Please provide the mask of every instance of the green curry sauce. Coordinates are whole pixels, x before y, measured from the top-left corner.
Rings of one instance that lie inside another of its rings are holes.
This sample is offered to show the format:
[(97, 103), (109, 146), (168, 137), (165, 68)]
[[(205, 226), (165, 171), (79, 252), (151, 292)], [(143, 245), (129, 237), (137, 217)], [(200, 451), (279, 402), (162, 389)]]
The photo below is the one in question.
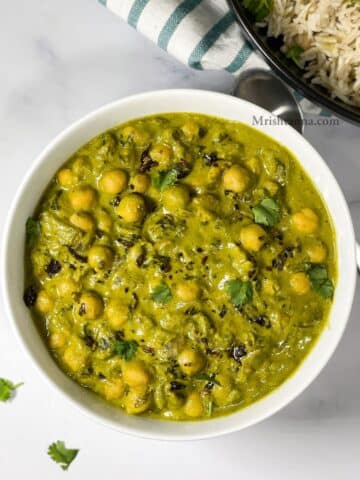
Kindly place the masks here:
[(251, 404), (276, 388), (290, 376), (303, 360), (326, 324), (336, 279), (336, 255), (335, 238), (330, 217), (318, 192), (297, 161), (287, 149), (254, 129), (239, 123), (195, 114), (175, 113), (135, 120), (99, 135), (74, 154), (52, 180), (27, 226), (25, 300), (58, 365), (78, 383), (92, 390), (126, 412), (173, 420), (199, 419), (223, 415)]

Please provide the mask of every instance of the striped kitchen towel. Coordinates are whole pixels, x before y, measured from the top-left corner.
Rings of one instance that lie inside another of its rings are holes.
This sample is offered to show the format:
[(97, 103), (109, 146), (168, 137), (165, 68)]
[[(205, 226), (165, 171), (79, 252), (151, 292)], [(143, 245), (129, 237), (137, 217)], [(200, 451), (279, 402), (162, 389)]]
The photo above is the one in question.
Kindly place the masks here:
[[(162, 48), (182, 62), (193, 68), (201, 70), (225, 70), (235, 75), (240, 73), (243, 69), (259, 67), (264, 68), (269, 68), (266, 64), (252, 49), (243, 37), (234, 15), (230, 10), (225, 0), (98, 0), (104, 5)], [(319, 113), (321, 109), (302, 98), (301, 103), (303, 109), (310, 113)]]

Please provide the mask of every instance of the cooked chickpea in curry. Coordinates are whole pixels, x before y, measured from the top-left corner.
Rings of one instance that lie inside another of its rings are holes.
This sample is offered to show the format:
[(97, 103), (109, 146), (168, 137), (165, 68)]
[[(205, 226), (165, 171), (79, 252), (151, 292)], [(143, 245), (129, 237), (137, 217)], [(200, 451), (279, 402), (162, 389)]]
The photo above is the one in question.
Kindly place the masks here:
[(251, 404), (276, 388), (292, 374), (310, 350), (326, 323), (336, 282), (336, 245), (330, 217), (318, 192), (291, 153), (273, 140), (243, 124), (200, 115), (176, 113), (138, 119), (99, 135), (78, 151), (58, 171), (26, 226), (26, 279), (24, 300), (55, 359), (63, 370), (77, 382), (128, 413), (172, 420), (194, 420), (223, 415)]

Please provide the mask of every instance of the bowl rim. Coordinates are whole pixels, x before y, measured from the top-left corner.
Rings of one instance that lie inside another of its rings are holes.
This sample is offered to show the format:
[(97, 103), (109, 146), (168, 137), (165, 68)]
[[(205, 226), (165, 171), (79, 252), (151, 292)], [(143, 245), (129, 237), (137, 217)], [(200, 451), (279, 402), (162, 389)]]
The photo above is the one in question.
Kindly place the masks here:
[[(321, 338), (325, 336), (325, 328), (317, 340), (311, 352), (307, 355), (294, 374), (268, 395), (246, 408), (226, 416), (199, 422), (165, 422), (172, 425), (176, 430), (176, 425), (182, 424), (195, 425), (206, 424), (207, 427), (195, 433), (181, 432), (157, 432), (155, 427), (151, 429), (152, 424), (165, 421), (158, 420), (150, 421), (150, 428), (137, 428), (129, 427), (103, 417), (66, 392), (46, 371), (31, 351), (12, 306), (9, 264), (9, 252), (11, 252), (11, 231), (16, 225), (17, 219), (16, 212), (21, 202), (25, 189), (34, 183), (34, 174), (46, 160), (53, 151), (68, 139), (82, 126), (91, 122), (102, 116), (109, 114), (127, 104), (134, 104), (148, 100), (155, 102), (165, 98), (176, 98), (180, 101), (185, 96), (200, 99), (202, 103), (209, 99), (218, 102), (237, 102), (236, 110), (244, 106), (251, 109), (253, 114), (267, 115), (277, 119), (268, 112), (249, 102), (225, 94), (203, 90), (185, 89), (175, 89), (171, 90), (160, 90), (137, 94), (117, 100), (99, 108), (77, 120), (55, 137), (37, 157), (29, 169), (17, 190), (7, 217), (3, 237), (1, 264), (2, 291), (6, 311), (15, 334), (23, 348), (33, 363), (54, 389), (88, 416), (100, 423), (127, 434), (158, 440), (194, 440), (214, 437), (237, 431), (257, 423), (274, 414), (289, 403), (310, 385), (324, 367), (334, 352), (341, 338), (347, 323), (350, 313), (354, 296), (356, 277), (355, 254), (355, 236), (349, 211), (343, 194), (333, 174), (322, 158), (305, 138), (288, 125), (280, 126), (286, 133), (290, 133), (300, 139), (316, 157), (322, 169), (327, 172), (328, 178), (335, 186), (337, 199), (343, 209), (344, 221), (349, 237), (347, 241), (349, 250), (346, 254), (349, 258), (350, 271), (346, 273), (347, 290), (342, 309), (342, 322), (336, 337), (330, 348), (306, 378), (301, 380), (299, 385), (272, 406), (266, 404), (266, 399), (276, 398), (276, 393), (285, 390), (285, 385), (290, 385), (292, 379), (300, 377), (299, 373), (312, 355)], [(261, 414), (252, 409), (253, 415), (239, 425), (234, 421), (231, 425), (219, 426), (224, 419), (231, 418), (235, 420), (235, 416), (242, 412), (248, 412), (256, 405), (268, 405)], [(157, 114), (174, 111), (181, 112), (172, 108), (152, 113)], [(230, 119), (225, 115), (220, 115), (221, 118)], [(113, 127), (124, 122), (113, 123)], [(298, 159), (303, 168), (308, 171), (299, 159)], [(196, 112), (185, 108), (183, 111)], [(291, 150), (284, 141), (283, 145)], [(139, 114), (131, 118), (139, 118)], [(334, 226), (337, 234), (337, 229), (334, 221)], [(282, 142), (275, 138), (278, 143)], [(270, 136), (266, 131), (265, 135)]]
[[(247, 39), (260, 54), (271, 68), (272, 67), (280, 78), (291, 87), (302, 94), (308, 99), (318, 106), (323, 107), (335, 114), (342, 119), (355, 125), (360, 127), (360, 107), (358, 113), (354, 112), (348, 108), (346, 103), (339, 100), (335, 102), (330, 96), (319, 90), (315, 90), (305, 81), (301, 77), (297, 77), (291, 70), (274, 55), (272, 50), (260, 37), (257, 33), (253, 24), (245, 14), (245, 10), (238, 0), (226, 0), (233, 12), (238, 23)], [(348, 105), (351, 109), (356, 107)]]

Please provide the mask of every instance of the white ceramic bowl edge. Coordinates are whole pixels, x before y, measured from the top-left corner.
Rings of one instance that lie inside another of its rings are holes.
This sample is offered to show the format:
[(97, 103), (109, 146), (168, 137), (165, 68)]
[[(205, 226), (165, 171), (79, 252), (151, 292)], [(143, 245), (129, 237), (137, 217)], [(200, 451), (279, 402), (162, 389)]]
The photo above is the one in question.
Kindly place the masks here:
[(100, 133), (133, 118), (168, 112), (196, 112), (236, 120), (252, 126), (253, 116), (271, 118), (270, 114), (255, 105), (224, 94), (197, 90), (166, 90), (146, 93), (126, 98), (107, 105), (79, 120), (55, 138), (38, 157), (19, 188), (12, 205), (5, 228), (2, 252), (2, 287), (7, 313), (21, 343), (36, 365), (55, 388), (93, 418), (125, 433), (165, 440), (191, 440), (211, 437), (239, 430), (256, 423), (278, 411), (303, 391), (321, 371), (334, 351), (341, 337), (349, 316), (355, 289), (356, 272), (355, 261), (355, 241), (351, 219), (345, 199), (332, 173), (314, 148), (299, 134), (289, 126), (265, 125), (260, 130), (286, 146), (295, 154), (311, 177), (327, 203), (333, 219), (337, 236), (339, 277), (328, 327), (324, 331), (315, 346), (296, 373), (279, 388), (265, 398), (245, 409), (231, 415), (209, 421), (193, 422), (168, 422), (130, 416), (116, 410), (69, 379), (52, 360), (31, 319), (29, 313), (22, 301), (24, 280), (23, 264), (24, 246), (24, 231), (26, 219), (32, 214), (41, 194), (60, 165), (83, 144)]

